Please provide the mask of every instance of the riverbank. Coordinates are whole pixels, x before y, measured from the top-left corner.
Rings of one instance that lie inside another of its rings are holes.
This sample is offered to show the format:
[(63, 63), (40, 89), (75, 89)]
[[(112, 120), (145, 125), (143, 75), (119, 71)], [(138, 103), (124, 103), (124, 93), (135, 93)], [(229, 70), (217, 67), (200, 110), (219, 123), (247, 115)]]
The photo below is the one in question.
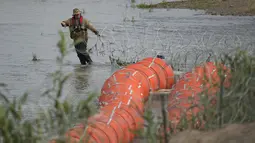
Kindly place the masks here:
[(186, 0), (188, 1), (184, 1), (166, 2), (165, 1), (155, 4), (147, 4), (145, 3), (136, 5), (138, 6), (136, 7), (146, 9), (157, 8), (166, 8), (168, 9), (173, 8), (188, 9), (201, 10), (205, 10), (206, 14), (217, 15), (224, 15), (243, 16), (254, 16), (255, 14), (255, 0)]

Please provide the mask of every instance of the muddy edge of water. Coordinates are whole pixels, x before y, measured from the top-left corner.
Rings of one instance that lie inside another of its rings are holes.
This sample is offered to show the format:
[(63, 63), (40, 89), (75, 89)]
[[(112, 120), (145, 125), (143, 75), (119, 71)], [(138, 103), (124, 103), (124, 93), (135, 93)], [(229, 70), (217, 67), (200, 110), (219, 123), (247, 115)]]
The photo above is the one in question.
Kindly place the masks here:
[(178, 0), (174, 1), (169, 0), (171, 1), (162, 1), (158, 3), (141, 3), (137, 5), (137, 7), (142, 8), (165, 8), (169, 9), (173, 8), (192, 9), (197, 10), (195, 9), (205, 10), (207, 14), (216, 15), (222, 15), (246, 16), (254, 16), (255, 14), (255, 4), (254, 6), (255, 0), (206, 0), (208, 1), (202, 0), (188, 0), (182, 1)]

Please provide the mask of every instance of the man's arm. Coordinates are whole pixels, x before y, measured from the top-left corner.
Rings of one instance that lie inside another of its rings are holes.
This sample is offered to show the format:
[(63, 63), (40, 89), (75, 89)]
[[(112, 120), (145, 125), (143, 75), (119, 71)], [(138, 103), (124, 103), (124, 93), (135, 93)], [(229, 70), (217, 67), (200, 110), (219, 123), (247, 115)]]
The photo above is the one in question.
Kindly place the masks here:
[(61, 22), (62, 27), (70, 26), (70, 18)]
[(88, 29), (92, 31), (94, 33), (99, 36), (99, 33), (93, 25), (86, 19), (84, 19), (84, 23)]

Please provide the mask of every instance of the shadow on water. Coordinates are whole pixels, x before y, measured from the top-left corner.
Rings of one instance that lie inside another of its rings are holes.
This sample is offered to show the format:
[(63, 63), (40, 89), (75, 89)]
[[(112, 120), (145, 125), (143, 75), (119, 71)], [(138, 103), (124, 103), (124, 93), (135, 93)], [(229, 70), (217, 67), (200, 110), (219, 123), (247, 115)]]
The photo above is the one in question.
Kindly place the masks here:
[(86, 95), (88, 94), (88, 89), (90, 85), (91, 84), (89, 80), (90, 80), (91, 72), (92, 72), (92, 68), (88, 66), (86, 67), (80, 67), (82, 66), (78, 65), (79, 64), (75, 65), (71, 76), (67, 82), (65, 86), (66, 86), (66, 90), (64, 91), (64, 95), (65, 93), (67, 99), (72, 102), (75, 103), (82, 99), (86, 99)]
[(92, 72), (92, 68), (90, 66), (84, 67), (83, 67), (77, 66), (79, 67), (75, 67), (74, 70), (74, 77), (72, 81), (73, 81), (73, 83), (75, 90), (74, 92), (78, 94), (79, 93), (85, 90), (89, 87), (89, 81), (88, 81), (90, 77), (90, 73)]

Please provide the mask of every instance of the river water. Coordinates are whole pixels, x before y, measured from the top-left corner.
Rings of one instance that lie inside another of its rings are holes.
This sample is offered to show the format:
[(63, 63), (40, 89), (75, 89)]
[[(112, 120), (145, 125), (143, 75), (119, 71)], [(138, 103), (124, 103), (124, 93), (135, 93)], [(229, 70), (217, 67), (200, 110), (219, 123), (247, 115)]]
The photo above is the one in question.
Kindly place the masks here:
[[(172, 60), (173, 65), (177, 62), (192, 64), (199, 54), (198, 62), (207, 57), (209, 52), (216, 54), (231, 50), (236, 47), (243, 47), (254, 53), (254, 42), (255, 34), (254, 17), (212, 16), (205, 15), (203, 11), (197, 11), (181, 9), (164, 9), (142, 10), (133, 8), (131, 2), (127, 0), (39, 0), (1, 0), (0, 15), (1, 20), (0, 25), (0, 51), (0, 81), (8, 84), (8, 88), (10, 93), (9, 97), (17, 97), (21, 95), (26, 91), (30, 93), (27, 105), (28, 114), (38, 106), (46, 106), (48, 103), (46, 99), (40, 99), (40, 96), (44, 89), (50, 86), (52, 82), (50, 74), (58, 69), (56, 58), (59, 54), (56, 44), (59, 39), (58, 30), (64, 31), (68, 40), (68, 45), (72, 42), (69, 37), (67, 28), (62, 28), (60, 22), (70, 17), (72, 13), (72, 9), (77, 7), (85, 11), (85, 15), (91, 22), (101, 33), (102, 37), (100, 42), (93, 33), (89, 31), (89, 40), (88, 47), (93, 47), (97, 42), (97, 46), (92, 55), (94, 65), (87, 68), (80, 68), (78, 59), (75, 52), (71, 52), (65, 59), (64, 72), (73, 74), (67, 83), (64, 89), (64, 94), (75, 101), (85, 97), (89, 92), (94, 91), (99, 92), (104, 82), (116, 68), (110, 65), (109, 55), (127, 60), (141, 59), (148, 56), (155, 56), (157, 52), (166, 55), (168, 61)], [(32, 62), (32, 53), (36, 54), (40, 61)], [(178, 69), (183, 66), (174, 65)], [(98, 51), (105, 54), (97, 55)], [(152, 0), (153, 4), (158, 0)], [(149, 2), (144, 0), (139, 2)]]

